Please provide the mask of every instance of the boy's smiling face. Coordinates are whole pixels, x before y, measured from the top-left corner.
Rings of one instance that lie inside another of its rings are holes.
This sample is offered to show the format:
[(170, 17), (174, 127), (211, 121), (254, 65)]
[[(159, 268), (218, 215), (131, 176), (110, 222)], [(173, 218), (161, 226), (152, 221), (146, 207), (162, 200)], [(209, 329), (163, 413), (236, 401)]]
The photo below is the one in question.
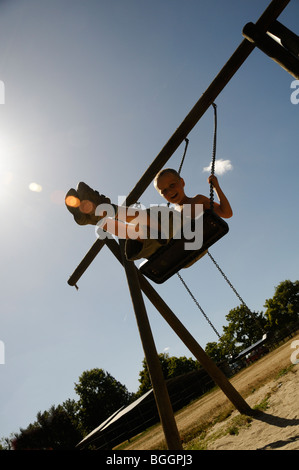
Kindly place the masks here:
[(171, 172), (167, 172), (160, 176), (156, 183), (156, 187), (159, 193), (169, 202), (173, 204), (182, 204), (185, 197), (184, 188), (185, 184), (184, 180)]

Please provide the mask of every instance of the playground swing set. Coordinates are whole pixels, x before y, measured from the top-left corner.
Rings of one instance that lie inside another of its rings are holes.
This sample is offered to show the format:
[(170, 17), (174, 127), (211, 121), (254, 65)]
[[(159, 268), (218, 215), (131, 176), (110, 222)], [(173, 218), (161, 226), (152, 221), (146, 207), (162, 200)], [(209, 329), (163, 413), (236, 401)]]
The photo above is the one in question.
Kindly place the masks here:
[[(205, 352), (148, 281), (146, 277), (158, 284), (164, 282), (173, 275), (177, 275), (218, 336), (219, 334), (203, 311), (178, 271), (207, 254), (216, 266), (244, 306), (249, 310), (245, 303), (207, 249), (228, 233), (228, 225), (213, 212), (213, 187), (210, 188), (210, 209), (205, 212), (203, 218), (203, 244), (201, 249), (190, 253), (183, 249), (184, 240), (174, 240), (162, 247), (138, 269), (133, 262), (126, 259), (125, 253), (124, 240), (117, 241), (111, 238), (99, 239), (95, 242), (68, 280), (68, 285), (77, 287), (77, 282), (101, 250), (105, 244), (125, 269), (129, 289), (141, 340), (152, 384), (158, 411), (164, 434), (168, 450), (182, 450), (182, 444), (164, 379), (142, 294), (143, 292), (226, 396), (240, 413), (250, 415), (254, 412), (224, 374)], [(216, 138), (217, 118), (215, 100), (256, 46), (295, 78), (299, 80), (299, 37), (276, 20), (292, 0), (272, 0), (255, 24), (249, 23), (244, 27), (242, 33), (245, 38), (183, 121), (126, 198), (124, 205), (129, 206), (136, 203), (157, 174), (185, 139), (186, 145), (181, 165), (182, 166), (188, 143), (187, 136), (203, 115), (213, 105), (215, 122), (213, 156), (211, 170), (213, 175), (216, 152)]]

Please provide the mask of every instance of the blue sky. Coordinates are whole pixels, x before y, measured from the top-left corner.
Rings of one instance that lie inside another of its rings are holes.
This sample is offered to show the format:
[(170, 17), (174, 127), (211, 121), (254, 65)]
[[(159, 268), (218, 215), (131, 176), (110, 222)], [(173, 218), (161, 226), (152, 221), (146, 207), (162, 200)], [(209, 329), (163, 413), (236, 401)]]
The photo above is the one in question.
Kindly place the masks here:
[[(81, 180), (117, 201), (118, 196), (127, 195), (241, 42), (243, 26), (250, 21), (255, 22), (269, 4), (269, 0), (111, 0), (2, 0), (0, 4), (0, 79), (5, 86), (5, 104), (0, 105), (1, 302), (0, 319), (0, 340), (5, 348), (5, 364), (0, 364), (0, 437), (7, 436), (34, 421), (37, 413), (75, 396), (74, 385), (83, 371), (97, 367), (105, 369), (134, 393), (139, 387), (138, 376), (144, 357), (124, 272), (108, 249), (104, 248), (78, 283), (79, 291), (67, 285), (67, 280), (96, 239), (93, 227), (77, 227), (64, 205), (64, 194)], [(285, 279), (298, 280), (298, 120), (299, 106), (291, 102), (293, 77), (256, 49), (216, 100), (218, 108), (218, 134), (217, 159), (229, 162), (218, 179), (234, 210), (229, 234), (210, 250), (251, 310), (264, 311), (265, 299), (272, 297), (276, 286)], [(226, 323), (225, 315), (240, 303), (207, 257), (181, 274), (220, 333)], [(209, 194), (206, 167), (210, 165), (213, 131), (213, 109), (207, 112), (189, 135), (189, 150), (182, 172), (188, 195)], [(218, 339), (175, 277), (155, 288), (202, 346)], [(193, 356), (146, 299), (147, 309), (158, 353), (166, 351), (172, 356)], [(292, 0), (280, 17), (281, 22), (298, 34), (299, 1)], [(140, 200), (145, 205), (163, 202), (151, 185)], [(183, 144), (167, 164), (178, 169), (183, 150)]]

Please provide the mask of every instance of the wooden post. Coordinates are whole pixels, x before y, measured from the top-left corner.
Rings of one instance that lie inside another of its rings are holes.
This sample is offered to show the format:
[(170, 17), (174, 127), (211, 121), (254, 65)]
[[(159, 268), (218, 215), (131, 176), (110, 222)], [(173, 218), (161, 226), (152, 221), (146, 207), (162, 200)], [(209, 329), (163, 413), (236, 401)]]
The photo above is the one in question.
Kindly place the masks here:
[(282, 46), (267, 34), (261, 31), (257, 26), (252, 23), (245, 24), (243, 31), (243, 36), (250, 41), (273, 60), (277, 63), (295, 78), (299, 80), (299, 59), (297, 58), (290, 52)]
[(276, 36), (281, 40), (282, 45), (296, 56), (298, 57), (299, 55), (299, 37), (279, 22), (278, 21), (274, 21), (270, 26), (268, 29), (268, 32), (271, 33)]
[[(131, 263), (130, 268), (131, 272), (130, 277), (133, 278), (133, 271), (135, 271), (135, 277), (133, 283), (133, 288), (138, 284), (148, 298), (179, 337), (193, 354), (202, 366), (227, 397), (240, 413), (249, 415), (253, 413), (250, 407), (243, 398), (232, 385), (224, 374), (205, 352), (188, 331), (143, 275), (139, 272), (133, 263)], [(113, 240), (107, 240), (107, 246), (121, 263), (123, 262), (118, 244)], [(150, 357), (155, 354), (150, 352)], [(146, 331), (145, 336), (148, 334)]]
[[(156, 349), (149, 322), (141, 291), (137, 272), (134, 263), (126, 260), (124, 253), (124, 249), (122, 249), (122, 262), (126, 272), (128, 284), (135, 313), (137, 323), (143, 348), (147, 364), (157, 406), (166, 441), (169, 450), (182, 450), (182, 446), (167, 388), (164, 379), (161, 366)], [(122, 241), (121, 245), (125, 245)]]

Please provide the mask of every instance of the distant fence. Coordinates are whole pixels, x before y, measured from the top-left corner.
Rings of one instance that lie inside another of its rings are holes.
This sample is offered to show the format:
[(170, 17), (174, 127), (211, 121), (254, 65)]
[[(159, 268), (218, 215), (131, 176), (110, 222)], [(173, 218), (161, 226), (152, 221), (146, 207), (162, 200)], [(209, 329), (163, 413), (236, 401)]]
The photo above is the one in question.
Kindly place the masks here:
[[(137, 405), (132, 404), (119, 412), (107, 425), (99, 426), (99, 431), (94, 433), (77, 446), (81, 449), (92, 448), (97, 450), (104, 449), (111, 449), (117, 445), (133, 437), (159, 422), (159, 417), (153, 392), (144, 394), (144, 399), (141, 397), (136, 401)], [(192, 401), (198, 398), (215, 386), (214, 382), (204, 369), (199, 369), (166, 381), (168, 391), (174, 412), (189, 404)]]
[(271, 351), (286, 341), (293, 338), (299, 331), (299, 321), (295, 323), (287, 326), (282, 329), (277, 331), (273, 333), (269, 336), (269, 340), (267, 340), (267, 345)]
[(285, 327), (281, 329), (267, 334), (267, 338), (262, 345), (252, 349), (248, 354), (241, 358), (236, 360), (230, 364), (231, 369), (236, 373), (241, 369), (246, 367), (275, 349), (285, 342), (291, 339), (296, 335), (299, 330), (299, 320), (298, 322), (290, 324)]

